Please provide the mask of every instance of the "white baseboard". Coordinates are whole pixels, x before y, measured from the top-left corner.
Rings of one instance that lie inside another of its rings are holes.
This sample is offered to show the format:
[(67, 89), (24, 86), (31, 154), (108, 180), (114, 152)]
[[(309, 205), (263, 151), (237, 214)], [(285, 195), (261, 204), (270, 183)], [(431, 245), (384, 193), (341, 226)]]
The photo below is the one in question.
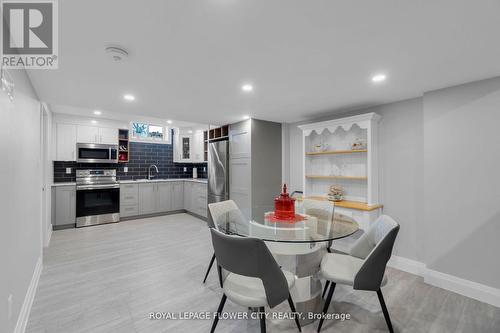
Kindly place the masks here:
[(31, 281), (26, 294), (24, 300), (14, 331), (14, 333), (24, 333), (26, 328), (30, 313), (37, 289), (38, 284), (42, 270), (43, 264), (42, 256), (40, 256), (37, 262)]
[(424, 282), (434, 286), (442, 288), (489, 304), (500, 308), (500, 290), (489, 286), (464, 279), (430, 269), (426, 269), (424, 276)]
[(457, 293), (470, 298), (499, 307), (500, 307), (500, 289), (495, 288), (482, 284), (471, 281), (437, 271), (428, 269), (424, 263), (410, 259), (393, 255), (389, 261), (388, 266), (416, 275), (423, 277), (425, 283), (453, 292)]
[(409, 273), (420, 276), (423, 276), (424, 270), (425, 272), (426, 267), (424, 263), (398, 256), (393, 255), (390, 259), (388, 263), (389, 266)]

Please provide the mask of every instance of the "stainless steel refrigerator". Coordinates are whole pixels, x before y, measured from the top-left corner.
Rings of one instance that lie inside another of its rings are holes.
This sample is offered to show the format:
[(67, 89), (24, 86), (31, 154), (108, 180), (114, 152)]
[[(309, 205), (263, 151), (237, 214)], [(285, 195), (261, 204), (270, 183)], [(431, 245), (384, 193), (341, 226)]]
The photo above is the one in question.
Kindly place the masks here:
[(210, 142), (208, 147), (209, 153), (208, 164), (208, 203), (213, 203), (228, 200), (229, 198), (229, 141), (227, 140), (222, 141)]

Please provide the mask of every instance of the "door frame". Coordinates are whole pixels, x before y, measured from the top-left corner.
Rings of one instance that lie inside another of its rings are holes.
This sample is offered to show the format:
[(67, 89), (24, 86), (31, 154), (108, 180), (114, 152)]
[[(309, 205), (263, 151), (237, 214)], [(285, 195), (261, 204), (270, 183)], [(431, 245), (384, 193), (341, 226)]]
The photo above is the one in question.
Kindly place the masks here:
[(45, 103), (40, 103), (40, 162), (41, 168), (40, 168), (42, 205), (41, 210), (41, 240), (43, 247), (48, 247), (49, 245), (52, 233), (51, 210), (51, 189), (50, 182), (52, 171), (52, 167), (50, 155), (51, 145), (51, 113), (48, 107)]

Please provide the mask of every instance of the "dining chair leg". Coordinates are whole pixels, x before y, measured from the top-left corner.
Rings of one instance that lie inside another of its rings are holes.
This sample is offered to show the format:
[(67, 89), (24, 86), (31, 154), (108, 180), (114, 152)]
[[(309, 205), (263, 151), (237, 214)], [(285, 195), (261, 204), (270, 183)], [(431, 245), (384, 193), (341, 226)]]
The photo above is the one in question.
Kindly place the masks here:
[(222, 311), (227, 298), (225, 294), (223, 294), (221, 301), (217, 310), (216, 316), (215, 316), (212, 327), (210, 332), (212, 333), (214, 332), (218, 322), (219, 318), (220, 315)]
[(322, 313), (322, 316), (319, 323), (317, 331), (319, 333), (321, 329), (324, 319), (324, 317), (328, 310), (334, 291), (336, 284), (337, 283), (332, 282), (331, 283), (327, 298), (324, 305)]
[(261, 333), (266, 333), (265, 313), (265, 309), (264, 307), (260, 307), (259, 309), (260, 319), (260, 323)]
[(211, 269), (215, 259), (215, 253), (214, 253), (210, 261), (210, 263), (207, 270), (204, 278), (203, 283), (205, 283)]
[(328, 289), (330, 283), (331, 282), (327, 280), (325, 284), (325, 285), (322, 295), (322, 297), (323, 299)]
[(223, 289), (223, 282), (222, 273), (222, 269), (220, 265), (217, 266), (218, 276), (221, 289), (222, 287)]
[(290, 294), (289, 293), (288, 302), (291, 310), (294, 315), (295, 322), (297, 327), (300, 333), (301, 331), (301, 327), (297, 313), (294, 305), (293, 300)]
[(381, 307), (390, 333), (394, 333), (393, 329), (389, 314), (383, 297), (381, 289), (380, 288), (377, 292), (377, 293)]

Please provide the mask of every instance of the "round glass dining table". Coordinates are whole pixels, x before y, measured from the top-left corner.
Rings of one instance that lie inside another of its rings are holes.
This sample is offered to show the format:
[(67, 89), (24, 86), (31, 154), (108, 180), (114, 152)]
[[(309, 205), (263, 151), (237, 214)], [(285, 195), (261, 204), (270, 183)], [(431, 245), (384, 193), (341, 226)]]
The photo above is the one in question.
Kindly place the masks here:
[(245, 237), (254, 237), (264, 240), (269, 249), (282, 269), (294, 273), (296, 277), (295, 283), (290, 291), (296, 305), (297, 312), (302, 313), (301, 321), (304, 325), (314, 321), (315, 316), (309, 316), (308, 313), (321, 313), (322, 303), (322, 287), (320, 279), (320, 263), (327, 250), (334, 241), (351, 235), (359, 229), (358, 224), (351, 218), (341, 214), (335, 213), (333, 219), (329, 220), (320, 219), (310, 215), (297, 214), (295, 220), (291, 221), (280, 220), (276, 218), (272, 212), (262, 214), (262, 218), (248, 220), (238, 211), (226, 213), (224, 217), (215, 222), (216, 228), (225, 233)]

